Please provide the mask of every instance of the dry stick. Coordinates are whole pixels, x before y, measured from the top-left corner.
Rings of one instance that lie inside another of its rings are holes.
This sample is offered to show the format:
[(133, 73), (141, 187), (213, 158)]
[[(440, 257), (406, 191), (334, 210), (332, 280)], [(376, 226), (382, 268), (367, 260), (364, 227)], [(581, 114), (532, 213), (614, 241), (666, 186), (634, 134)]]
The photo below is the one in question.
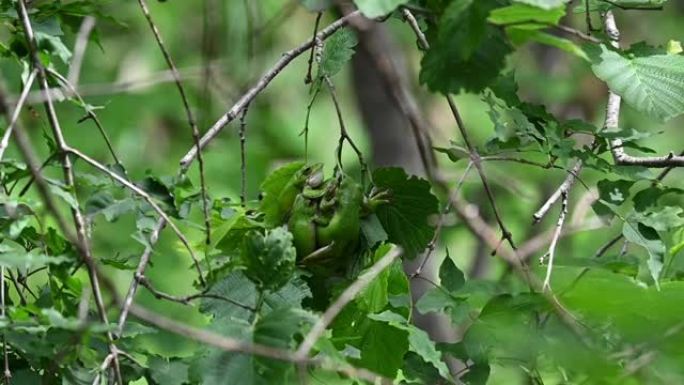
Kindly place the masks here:
[(65, 146), (63, 150), (76, 156), (116, 181), (142, 198), (151, 206), (164, 221), (168, 223), (178, 238), (188, 251), (192, 259), (199, 276), (200, 282), (204, 287), (206, 283), (204, 279), (200, 264), (188, 240), (178, 227), (172, 222), (168, 216), (147, 192), (142, 189), (100, 163), (82, 152), (74, 148)]
[(96, 19), (92, 16), (86, 16), (82, 22), (77, 36), (70, 67), (67, 78), (70, 84), (76, 85), (79, 83), (79, 79), (84, 56), (90, 35), (96, 23)]
[(176, 296), (161, 291), (155, 288), (151, 282), (145, 275), (137, 276), (138, 282), (149, 291), (154, 296), (158, 299), (161, 299), (188, 305), (195, 300), (204, 298), (220, 300), (254, 313), (257, 309), (241, 303), (227, 297), (217, 294), (209, 293), (207, 289), (199, 293), (185, 296)]
[(20, 113), (29, 93), (31, 87), (34, 81), (37, 74), (37, 70), (35, 68), (29, 75), (29, 76), (17, 102), (16, 106), (15, 106), (10, 119), (9, 124), (5, 131), (1, 140), (0, 141), (0, 161), (4, 156), (4, 154), (9, 144), (9, 141), (16, 122), (19, 117)]
[[(568, 193), (563, 191), (562, 198), (561, 211), (559, 217), (551, 243), (549, 247), (548, 256), (548, 262), (546, 274), (542, 287), (544, 291), (551, 291), (550, 283), (554, 260), (557, 243), (558, 243), (567, 214), (568, 210)], [(544, 256), (542, 256), (541, 262), (543, 263)]]
[[(88, 268), (88, 273), (95, 299), (96, 304), (101, 320), (105, 325), (109, 324), (97, 274), (87, 237), (85, 221), (79, 207), (72, 207), (72, 215), (76, 226), (77, 238), (82, 246), (82, 257)], [(67, 146), (51, 99), (48, 97), (44, 105), (53, 135), (61, 152), (65, 183), (68, 188), (75, 188), (75, 179), (71, 161), (66, 152)], [(37, 45), (26, 6), (25, 0), (18, 0), (17, 5), (17, 11), (20, 17), (33, 62), (33, 68), (37, 69), (41, 88), (46, 93), (49, 89), (47, 74), (38, 55)], [(124, 385), (121, 375), (117, 355), (117, 349), (113, 342), (112, 333), (108, 331), (107, 336), (110, 353), (114, 355), (113, 364), (115, 379), (118, 384)]]
[(340, 363), (327, 359), (299, 357), (291, 351), (254, 343), (249, 343), (183, 324), (134, 304), (130, 309), (131, 314), (144, 321), (159, 328), (195, 341), (229, 352), (249, 354), (255, 355), (291, 363), (297, 363), (316, 366), (326, 370), (338, 372), (345, 375), (374, 383), (378, 383), (387, 379), (367, 370)]
[(317, 321), (303, 340), (294, 356), (294, 359), (301, 362), (307, 358), (310, 351), (319, 338), (324, 334), (325, 330), (346, 305), (355, 299), (357, 295), (371, 283), (373, 279), (393, 263), (396, 258), (400, 256), (403, 251), (400, 247), (394, 247), (363, 274), (356, 279), (351, 285), (346, 288), (338, 298), (334, 301)]
[(158, 28), (152, 18), (145, 0), (138, 0), (141, 9), (153, 33), (162, 54), (172, 74), (185, 110), (187, 119), (192, 131), (192, 136), (196, 150), (200, 179), (200, 186), (203, 204), (203, 209), (206, 238), (206, 245), (211, 244), (211, 226), (209, 208), (209, 198), (207, 194), (204, 164), (200, 146), (200, 135), (195, 118), (193, 114), (176, 66), (171, 56), (164, 43)]
[(122, 164), (117, 156), (110, 138), (94, 111), (88, 106), (76, 89), (74, 84), (72, 83), (66, 78), (56, 71), (46, 67), (46, 71), (53, 76), (77, 98), (86, 112), (88, 118), (92, 120), (98, 129), (105, 142), (112, 157), (116, 164), (123, 168)]
[[(209, 129), (200, 142), (202, 148), (207, 144), (221, 131), (223, 127), (235, 118), (260, 92), (264, 90), (273, 79), (295, 58), (312, 46), (311, 41), (289, 51), (270, 69), (262, 77), (240, 100)], [(149, 263), (153, 247), (158, 239), (159, 233), (166, 223), (165, 219), (160, 217), (156, 225), (149, 243), (144, 252), (136, 269), (136, 274), (142, 275)], [(138, 288), (138, 283), (134, 276), (126, 297), (123, 302), (118, 325), (118, 334), (121, 335), (129, 312)], [(356, 12), (338, 20), (319, 32), (317, 39), (325, 39), (347, 24), (349, 19), (360, 13)], [(197, 149), (194, 145), (181, 160), (181, 173), (188, 168), (196, 156)]]
[[(208, 144), (221, 132), (224, 127), (235, 119), (238, 115), (258, 94), (262, 92), (279, 73), (288, 66), (290, 62), (313, 46), (314, 42), (310, 40), (293, 49), (286, 52), (271, 69), (264, 73), (257, 83), (244, 94), (225, 114), (210, 127), (200, 140), (200, 148), (203, 149)], [(319, 32), (316, 36), (317, 39), (324, 40), (343, 27), (348, 24), (349, 20), (360, 15), (360, 11), (355, 11), (337, 20)], [(187, 169), (191, 163), (197, 156), (197, 148), (193, 147), (184, 155), (180, 162), (181, 170)]]

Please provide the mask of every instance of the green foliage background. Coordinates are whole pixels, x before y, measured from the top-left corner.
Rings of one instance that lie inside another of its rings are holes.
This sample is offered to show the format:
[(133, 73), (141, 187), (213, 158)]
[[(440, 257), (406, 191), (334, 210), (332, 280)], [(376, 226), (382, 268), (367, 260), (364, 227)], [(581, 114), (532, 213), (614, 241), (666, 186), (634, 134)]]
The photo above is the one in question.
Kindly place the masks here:
[[(565, 42), (562, 59), (546, 66), (540, 27), (507, 31), (494, 24), (505, 24), (521, 15), (502, 12), (482, 29), (482, 23), (502, 1), (415, 1), (444, 17), (435, 23), (420, 19), (433, 47), (423, 57), (412, 32), (397, 13), (385, 21), (410, 63), (412, 84), (422, 108), (435, 127), (434, 144), (453, 156), (440, 155), (437, 162), (453, 186), (468, 164), (459, 153), (461, 139), (440, 92), (454, 93), (472, 139), (485, 156), (511, 147), (530, 151), (526, 158), (543, 164), (551, 153), (569, 166), (572, 157), (584, 157), (590, 165), (572, 192), (571, 207), (596, 186), (601, 203), (570, 214), (566, 227), (592, 219), (596, 228), (580, 230), (559, 242), (551, 287), (587, 331), (584, 341), (567, 328), (541, 296), (532, 294), (501, 259), (487, 257), (487, 270), (477, 279), (469, 276), (479, 245), (467, 227), (450, 213), (432, 262), (441, 263), (437, 286), (409, 308), (408, 279), (396, 262), (340, 314), (315, 349), (338, 362), (348, 362), (404, 383), (535, 384), (662, 384), (684, 382), (682, 324), (679, 306), (684, 300), (682, 249), (682, 169), (674, 169), (660, 187), (648, 188), (658, 170), (611, 166), (609, 153), (598, 157), (575, 153), (563, 129), (595, 133), (587, 124), (559, 122), (528, 103), (542, 103), (550, 113), (561, 115), (565, 106), (583, 109), (591, 126), (602, 127), (607, 88), (595, 77), (605, 80), (616, 93), (630, 88), (634, 77), (611, 83), (611, 70), (628, 71), (632, 61), (651, 63), (670, 41), (684, 41), (682, 4), (672, 0), (660, 11), (616, 11), (624, 48), (643, 41), (660, 49), (633, 48), (622, 57), (604, 47), (598, 52)], [(168, 81), (125, 92), (109, 93), (113, 83), (140, 84), (168, 69), (136, 2), (61, 1), (54, 4), (96, 4), (98, 25), (86, 51), (80, 85), (103, 85), (85, 98), (97, 111), (131, 180), (141, 181), (170, 212), (184, 207), (169, 197), (167, 188), (192, 140), (174, 84)], [(182, 75), (203, 132), (287, 50), (311, 38), (315, 15), (299, 4), (279, 1), (206, 0), (217, 8), (205, 16), (202, 1), (171, 1), (149, 3), (153, 16)], [(21, 356), (12, 357), (13, 383), (89, 383), (106, 354), (102, 326), (94, 321), (87, 332), (81, 329), (75, 308), (88, 281), (83, 269), (70, 278), (68, 269), (59, 269), (74, 252), (54, 240), (49, 253), (26, 254), (11, 238), (33, 223), (4, 218), (1, 263), (22, 270), (48, 265), (52, 268), (30, 277), (30, 287), (64, 294), (64, 303), (20, 305), (3, 325), (10, 345), (28, 346)], [(141, 288), (136, 303), (190, 325), (274, 347), (293, 348), (320, 314), (305, 305), (311, 291), (300, 271), (283, 285), (260, 294), (248, 276), (240, 272), (217, 277), (211, 292), (263, 310), (259, 315), (206, 298), (191, 306), (160, 300)], [(131, 384), (240, 383), (296, 383), (293, 366), (270, 359), (221, 352), (150, 327), (133, 320), (121, 344), (136, 360), (125, 364), (124, 375)], [(304, 82), (307, 54), (299, 57), (250, 105), (246, 120), (246, 197), (255, 207), (263, 180), (278, 166), (304, 158), (303, 128), (312, 94)], [(92, 246), (103, 270), (124, 296), (145, 243), (140, 233), (155, 222), (135, 212), (133, 199), (120, 188), (79, 161), (77, 191), (92, 220)], [(529, 167), (518, 162), (484, 162), (504, 222), (519, 243), (555, 226), (558, 206), (541, 223), (533, 226), (531, 215), (566, 176), (564, 170)], [(665, 107), (623, 105), (619, 136), (636, 149), (651, 148), (657, 154), (680, 151), (683, 102), (682, 55), (673, 55), (666, 64), (678, 77)], [(233, 246), (228, 222), (240, 197), (240, 142), (237, 120), (216, 139), (204, 154), (207, 184), (216, 208), (216, 238), (211, 246), (224, 252)], [(191, 258), (169, 229), (163, 232), (146, 275), (158, 290), (181, 296), (198, 291)], [(307, 162), (323, 162), (331, 175), (338, 138), (337, 116), (325, 90), (311, 109)], [(100, 136), (77, 104), (62, 100), (57, 108), (69, 144), (105, 163), (113, 163)], [(338, 49), (340, 60), (320, 69), (333, 77), (349, 134), (367, 155), (370, 147), (355, 99), (344, 49)], [(17, 95), (27, 68), (12, 56), (13, 1), (3, 1), (0, 70), (12, 95)], [(434, 341), (409, 321), (415, 312), (441, 312), (464, 337), (459, 341)], [(42, 160), (50, 154), (49, 128), (40, 105), (33, 105), (21, 116)], [(178, 224), (200, 255), (204, 252), (201, 208), (196, 199), (192, 208)], [(210, 97), (203, 91), (203, 26), (206, 16), (221, 20), (208, 35), (214, 51)], [(471, 171), (461, 191), (491, 224), (495, 220), (476, 173)], [(85, 7), (62, 19), (59, 30), (45, 28), (71, 48), (82, 17), (96, 8)], [(564, 1), (518, 1), (533, 8), (531, 15), (555, 25), (562, 14), (552, 14)], [(427, 244), (433, 234), (390, 229), (384, 218), (392, 208), (377, 213), (391, 243), (415, 236), (419, 245)], [(407, 1), (357, 1), (358, 7), (376, 17)], [(321, 369), (311, 369), (311, 383), (348, 384), (356, 381)], [(49, 369), (48, 362), (62, 343), (77, 346), (65, 353), (73, 369)], [(188, 173), (192, 187), (176, 186), (176, 199), (198, 193), (199, 175), (194, 165)], [(623, 232), (628, 242), (621, 253), (622, 240), (601, 259), (592, 258), (606, 241)], [(571, 4), (562, 22), (584, 31), (584, 15)], [(345, 147), (342, 165), (356, 178), (362, 174), (355, 154)], [(493, 85), (490, 78), (511, 70), (519, 88), (516, 96), (504, 91), (510, 78)], [(546, 267), (535, 262), (547, 249), (541, 249), (530, 259), (531, 273), (543, 278)], [(378, 186), (396, 180), (398, 171), (384, 170), (374, 175)], [(48, 179), (60, 180), (62, 169), (54, 162), (44, 169)], [(424, 188), (411, 185), (404, 194), (433, 199)], [(365, 257), (378, 261), (390, 248), (382, 244)], [(62, 74), (69, 70), (56, 53), (49, 63)], [(33, 333), (48, 335), (43, 345), (22, 340)], [(532, 118), (552, 123), (540, 134)], [(39, 195), (31, 189), (23, 202), (40, 202)], [(13, 145), (3, 159), (22, 159)], [(608, 54), (612, 62), (600, 64), (586, 62)], [(651, 89), (661, 90), (666, 80), (652, 79)], [(321, 17), (324, 26), (336, 17), (332, 10)], [(654, 281), (653, 260), (664, 265)], [(10, 289), (8, 301), (18, 305), (19, 297)], [(613, 216), (609, 222), (599, 222), (599, 215)], [(15, 200), (3, 196), (3, 208)], [(66, 215), (69, 202), (59, 201)], [(441, 203), (446, 196), (433, 188)], [(34, 1), (34, 6), (45, 6), (49, 1)], [(480, 56), (480, 43), (490, 49)], [(644, 100), (637, 94), (625, 102)], [(54, 225), (40, 207), (42, 218)], [(240, 216), (245, 229), (252, 225)], [(590, 8), (606, 4), (592, 1)]]

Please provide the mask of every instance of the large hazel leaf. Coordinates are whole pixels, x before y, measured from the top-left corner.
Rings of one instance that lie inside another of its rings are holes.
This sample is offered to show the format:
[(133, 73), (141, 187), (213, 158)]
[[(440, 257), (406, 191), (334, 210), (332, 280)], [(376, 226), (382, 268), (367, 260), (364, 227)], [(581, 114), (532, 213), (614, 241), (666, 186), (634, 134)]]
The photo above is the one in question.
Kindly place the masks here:
[(659, 120), (664, 121), (684, 113), (684, 55), (656, 54), (646, 55), (642, 52), (637, 52), (626, 55), (611, 50), (602, 44), (599, 48), (590, 50), (590, 56), (593, 62), (592, 69), (597, 77), (605, 81), (611, 90), (622, 97), (624, 101), (637, 110)]
[(390, 197), (390, 203), (379, 207), (376, 212), (378, 219), (387, 233), (389, 242), (402, 246), (407, 256), (411, 258), (424, 250), (434, 234), (434, 229), (428, 222), (428, 217), (438, 212), (438, 200), (430, 193), (430, 184), (426, 181), (414, 176), (409, 177), (402, 168), (382, 168), (376, 170), (373, 175), (374, 182), (379, 190), (385, 189), (389, 191)]

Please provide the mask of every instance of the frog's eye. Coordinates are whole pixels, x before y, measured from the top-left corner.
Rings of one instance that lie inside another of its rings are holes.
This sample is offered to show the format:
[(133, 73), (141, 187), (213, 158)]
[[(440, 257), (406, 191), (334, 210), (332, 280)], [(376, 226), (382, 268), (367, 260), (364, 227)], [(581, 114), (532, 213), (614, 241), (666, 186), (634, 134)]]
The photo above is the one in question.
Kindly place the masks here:
[(316, 188), (320, 187), (323, 183), (323, 174), (320, 172), (316, 172), (307, 178), (307, 185), (308, 185), (313, 188)]

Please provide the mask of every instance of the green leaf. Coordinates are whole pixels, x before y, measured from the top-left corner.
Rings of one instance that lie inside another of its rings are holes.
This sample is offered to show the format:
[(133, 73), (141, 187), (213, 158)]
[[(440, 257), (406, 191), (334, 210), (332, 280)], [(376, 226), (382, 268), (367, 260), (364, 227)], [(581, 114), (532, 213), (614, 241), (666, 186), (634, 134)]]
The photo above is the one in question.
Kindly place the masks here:
[(626, 240), (643, 247), (647, 252), (649, 256), (647, 263), (648, 268), (652, 278), (657, 286), (659, 286), (659, 281), (662, 270), (666, 247), (656, 230), (648, 226), (638, 222), (638, 218), (629, 217), (624, 224), (622, 233)]
[(539, 30), (526, 28), (508, 27), (506, 31), (513, 44), (518, 45), (531, 41), (557, 48), (576, 56), (581, 59), (589, 62), (590, 60), (586, 52), (579, 46), (570, 40), (547, 33)]
[(462, 271), (455, 265), (447, 250), (447, 254), (443, 261), (439, 271), (439, 276), (441, 284), (444, 288), (451, 292), (454, 292), (460, 289), (464, 285), (465, 281), (465, 277)]
[(153, 379), (159, 384), (178, 385), (182, 385), (188, 382), (188, 373), (189, 365), (183, 361), (175, 360), (170, 361), (157, 357), (153, 357), (148, 364)]
[(624, 203), (629, 198), (630, 194), (629, 190), (634, 185), (634, 181), (622, 180), (618, 180), (612, 181), (605, 179), (597, 182), (597, 187), (599, 191), (599, 196), (601, 200), (618, 206)]
[(245, 237), (241, 254), (243, 263), (246, 268), (245, 275), (262, 288), (271, 291), (276, 291), (288, 282), (294, 273), (296, 257), (296, 251), (292, 242), (293, 238), (285, 226), (267, 230), (264, 236), (258, 231), (248, 232)]
[(334, 33), (326, 42), (322, 54), (319, 70), (323, 76), (331, 77), (339, 73), (342, 69), (351, 59), (355, 51), (354, 50), (358, 42), (355, 33), (348, 28), (343, 28)]
[(372, 314), (368, 317), (374, 320), (385, 322), (394, 327), (408, 332), (409, 348), (411, 351), (419, 355), (422, 359), (431, 364), (437, 369), (442, 377), (446, 379), (452, 379), (449, 370), (442, 359), (442, 354), (437, 350), (433, 341), (431, 341), (427, 333), (411, 324), (402, 316), (396, 313), (390, 311), (386, 311), (379, 314)]
[(411, 259), (426, 248), (434, 233), (434, 229), (428, 222), (428, 218), (438, 212), (438, 200), (430, 193), (430, 184), (426, 181), (414, 176), (409, 177), (402, 168), (380, 168), (373, 173), (373, 179), (377, 188), (381, 190), (386, 189), (390, 193), (389, 203), (377, 208), (376, 214), (380, 222), (387, 233), (389, 242), (402, 246), (407, 256)]
[(611, 50), (604, 45), (589, 50), (589, 55), (593, 61), (592, 69), (597, 77), (605, 81), (611, 90), (622, 97), (631, 107), (652, 117), (664, 121), (684, 113), (684, 55), (654, 54), (646, 55), (641, 52), (635, 52), (628, 55)]
[(367, 244), (369, 248), (373, 248), (378, 244), (387, 241), (388, 236), (378, 218), (374, 213), (362, 219), (361, 224), (361, 229)]
[(451, 2), (440, 18), (436, 32), (428, 33), (430, 47), (421, 63), (420, 82), (427, 85), (432, 91), (444, 93), (457, 93), (463, 90), (474, 92), (481, 91), (495, 80), (504, 66), (506, 56), (511, 50), (502, 30), (486, 21), (489, 13), (500, 5), (497, 0), (465, 0)]
[(354, 2), (359, 9), (363, 14), (365, 16), (369, 18), (374, 18), (378, 17), (383, 16), (393, 11), (398, 7), (403, 4), (407, 3), (410, 0), (354, 0)]
[(543, 9), (548, 10), (563, 6), (571, 0), (513, 0), (514, 2), (526, 4)]
[(565, 8), (563, 7), (541, 9), (541, 8), (524, 4), (514, 4), (507, 7), (493, 9), (488, 18), (489, 22), (499, 25), (518, 24), (525, 24), (530, 23), (529, 28), (547, 28), (549, 24), (556, 25), (565, 14)]

